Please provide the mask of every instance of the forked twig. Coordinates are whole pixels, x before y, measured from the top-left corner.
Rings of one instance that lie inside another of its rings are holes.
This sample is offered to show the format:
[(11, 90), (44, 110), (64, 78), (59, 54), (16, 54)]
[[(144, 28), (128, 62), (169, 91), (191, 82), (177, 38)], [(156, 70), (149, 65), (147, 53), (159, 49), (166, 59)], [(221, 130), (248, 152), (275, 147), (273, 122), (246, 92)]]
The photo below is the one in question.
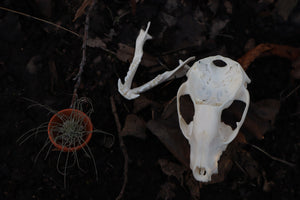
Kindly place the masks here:
[(35, 17), (25, 13), (17, 11), (7, 8), (0, 6), (0, 9), (3, 10), (13, 13), (28, 17), (29, 18), (31, 18), (41, 22), (43, 22), (56, 27), (57, 28), (61, 29), (70, 33), (77, 36), (78, 37), (82, 37), (77, 33), (64, 27), (49, 21), (39, 18)]
[(121, 199), (123, 196), (125, 189), (125, 188), (127, 184), (128, 178), (127, 173), (128, 175), (128, 156), (127, 149), (124, 143), (123, 139), (121, 135), (121, 126), (117, 112), (115, 102), (113, 96), (110, 97), (112, 112), (114, 116), (116, 125), (117, 125), (118, 134), (120, 147), (122, 151), (124, 158), (124, 169), (123, 173), (124, 179), (122, 187), (120, 192), (116, 199), (117, 200)]
[(252, 144), (250, 144), (251, 146), (252, 147), (259, 151), (263, 153), (267, 156), (273, 160), (280, 162), (287, 165), (291, 167), (295, 167), (296, 165), (296, 164), (289, 162), (279, 158), (273, 156), (268, 153), (257, 146)]
[(76, 101), (78, 94), (77, 96), (77, 91), (80, 85), (81, 81), (81, 75), (83, 71), (83, 69), (86, 63), (86, 50), (88, 37), (89, 23), (89, 17), (90, 13), (93, 8), (94, 4), (94, 1), (92, 1), (87, 12), (85, 20), (84, 34), (83, 38), (82, 49), (82, 57), (78, 73), (74, 79), (72, 79), (76, 81), (76, 82), (74, 86), (72, 101), (70, 107), (73, 108), (74, 104), (74, 102)]

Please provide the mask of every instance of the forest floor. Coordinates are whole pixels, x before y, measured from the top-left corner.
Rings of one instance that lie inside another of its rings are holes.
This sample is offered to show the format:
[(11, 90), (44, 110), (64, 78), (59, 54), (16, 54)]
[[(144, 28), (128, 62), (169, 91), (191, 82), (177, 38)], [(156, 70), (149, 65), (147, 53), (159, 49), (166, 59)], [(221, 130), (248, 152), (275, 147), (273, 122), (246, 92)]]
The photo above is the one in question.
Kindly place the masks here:
[[(219, 170), (222, 177), (211, 184), (200, 184), (194, 180), (181, 152), (190, 151), (167, 143), (164, 137), (171, 137), (170, 128), (162, 122), (167, 106), (171, 105), (179, 87), (187, 78), (184, 77), (162, 84), (141, 95), (137, 100), (131, 101), (125, 99), (118, 93), (117, 86), (118, 79), (124, 80), (132, 57), (136, 38), (141, 28), (145, 29), (147, 22), (152, 21), (149, 33), (154, 38), (146, 42), (144, 49), (146, 53), (134, 80), (134, 86), (140, 85), (152, 79), (158, 74), (176, 67), (179, 61), (194, 55), (197, 60), (213, 55), (221, 55), (237, 60), (259, 44), (266, 43), (277, 44), (300, 48), (300, 3), (296, 0), (247, 0), (243, 1), (223, 0), (190, 1), (186, 0), (143, 0), (137, 1), (97, 0), (89, 14), (89, 38), (87, 42), (86, 61), (77, 94), (81, 97), (88, 97), (92, 101), (94, 112), (91, 116), (94, 128), (114, 134), (116, 142), (111, 146), (107, 143), (103, 134), (94, 133), (89, 144), (98, 174), (96, 178), (93, 160), (82, 151), (78, 151), (78, 160), (83, 171), (76, 166), (67, 168), (67, 173), (65, 177), (56, 170), (64, 168), (66, 155), (52, 149), (47, 157), (47, 150), (40, 151), (48, 139), (46, 131), (36, 134), (20, 145), (17, 141), (23, 134), (49, 120), (51, 116), (47, 110), (40, 106), (33, 106), (32, 100), (55, 110), (61, 110), (70, 106), (75, 83), (73, 79), (78, 72), (82, 56), (82, 37), (84, 33), (86, 15), (88, 8), (80, 12), (83, 0), (38, 0), (32, 1), (12, 0), (1, 2), (0, 6), (31, 15), (54, 23), (74, 32), (70, 32), (38, 20), (5, 10), (0, 10), (0, 113), (0, 199), (91, 199), (114, 199), (119, 195), (124, 179), (124, 157), (119, 144), (118, 133), (122, 135), (128, 154), (128, 181), (122, 195), (124, 199), (300, 199), (300, 175), (299, 171), (300, 157), (300, 128), (299, 57), (295, 59), (287, 59), (275, 54), (258, 58), (253, 61), (246, 71), (252, 82), (248, 85), (253, 110), (260, 106), (268, 116), (262, 121), (250, 120), (253, 124), (248, 126), (249, 132), (243, 131), (246, 141), (240, 142), (236, 141), (231, 147), (229, 157), (223, 159), (229, 163), (223, 173), (223, 165), (219, 164)], [(116, 104), (116, 112), (123, 130), (119, 133), (117, 127), (111, 104), (111, 96)], [(172, 126), (177, 133), (181, 133), (175, 116)]]

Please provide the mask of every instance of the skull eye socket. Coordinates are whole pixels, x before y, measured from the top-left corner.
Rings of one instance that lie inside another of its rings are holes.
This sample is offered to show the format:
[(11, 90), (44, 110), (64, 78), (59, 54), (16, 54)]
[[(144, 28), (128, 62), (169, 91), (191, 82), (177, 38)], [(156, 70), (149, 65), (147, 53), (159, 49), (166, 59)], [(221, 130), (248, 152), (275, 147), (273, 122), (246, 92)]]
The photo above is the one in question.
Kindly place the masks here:
[(227, 125), (229, 125), (232, 129), (233, 131), (237, 126), (237, 122), (240, 122), (243, 114), (244, 108), (245, 110), (246, 104), (243, 102), (238, 100), (234, 100), (232, 104), (227, 108), (222, 111), (221, 120), (221, 121)]
[(184, 95), (179, 98), (180, 107), (180, 111), (181, 115), (186, 123), (188, 124), (193, 120), (194, 112), (195, 114), (193, 102), (190, 96), (191, 95)]
[(227, 63), (219, 59), (215, 60), (212, 61), (215, 66), (220, 67), (224, 67), (228, 64)]

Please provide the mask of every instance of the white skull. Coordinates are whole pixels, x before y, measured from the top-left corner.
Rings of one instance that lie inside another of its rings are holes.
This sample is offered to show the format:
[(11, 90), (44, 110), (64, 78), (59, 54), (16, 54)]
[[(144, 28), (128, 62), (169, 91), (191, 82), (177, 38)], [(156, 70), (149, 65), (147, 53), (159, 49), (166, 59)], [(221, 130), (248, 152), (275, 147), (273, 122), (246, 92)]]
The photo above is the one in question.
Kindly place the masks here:
[[(191, 148), (190, 153), (190, 166), (193, 172), (195, 179), (202, 182), (207, 182), (211, 180), (212, 174), (218, 173), (218, 161), (222, 153), (230, 142), (236, 137), (245, 119), (249, 104), (249, 94), (246, 88), (250, 80), (240, 65), (231, 59), (220, 56), (210, 57), (197, 61), (191, 68), (186, 64), (195, 58), (192, 57), (184, 61), (179, 61), (179, 66), (172, 70), (159, 75), (152, 80), (137, 88), (131, 89), (132, 81), (141, 60), (143, 53), (143, 46), (146, 41), (152, 37), (148, 34), (150, 23), (149, 22), (145, 31), (141, 30), (136, 42), (136, 47), (134, 57), (126, 76), (124, 85), (119, 78), (118, 85), (118, 90), (125, 98), (130, 99), (138, 98), (139, 94), (148, 90), (165, 81), (181, 77), (187, 74), (187, 81), (180, 86), (177, 95), (177, 109), (181, 131), (188, 140)], [(222, 111), (230, 106), (235, 99), (244, 102), (246, 105), (241, 118), (240, 122), (237, 122), (237, 126), (233, 131), (232, 128), (221, 121), (221, 117)], [(184, 119), (180, 111), (180, 97), (184, 95), (189, 95), (193, 103), (195, 112), (193, 119), (188, 125)], [(224, 62), (222, 67), (215, 63), (217, 61)]]
[[(230, 142), (235, 138), (244, 121), (249, 105), (249, 94), (246, 88), (250, 80), (240, 65), (231, 59), (220, 56), (213, 56), (195, 62), (187, 74), (187, 81), (180, 86), (177, 95), (177, 109), (181, 131), (188, 140), (190, 145), (190, 166), (193, 172), (194, 177), (199, 181), (204, 182), (210, 181), (212, 174), (218, 173), (218, 161), (222, 153)], [(221, 115), (223, 110), (231, 105), (234, 100), (238, 100), (243, 101), (246, 105), (240, 122), (237, 122), (237, 126), (233, 131), (232, 128), (221, 121)], [(184, 95), (189, 95), (194, 105), (194, 114), (193, 119), (188, 125), (184, 120), (180, 111), (180, 97)], [(225, 66), (221, 67), (214, 64), (217, 61), (223, 61)]]

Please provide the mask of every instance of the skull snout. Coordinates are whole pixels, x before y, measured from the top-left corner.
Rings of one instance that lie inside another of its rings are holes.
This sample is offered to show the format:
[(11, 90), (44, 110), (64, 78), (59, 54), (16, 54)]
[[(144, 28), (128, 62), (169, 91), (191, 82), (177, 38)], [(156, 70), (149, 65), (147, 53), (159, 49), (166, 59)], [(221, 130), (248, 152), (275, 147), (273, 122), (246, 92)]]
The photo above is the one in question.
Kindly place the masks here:
[(199, 167), (197, 166), (194, 171), (194, 173), (198, 175), (200, 179), (204, 179), (205, 178), (206, 180), (207, 170), (203, 167)]
[(194, 168), (193, 173), (193, 174), (196, 179), (197, 180), (201, 182), (207, 182), (211, 180), (211, 175), (208, 169), (208, 168), (202, 166), (198, 166)]
[(206, 174), (206, 169), (203, 167), (196, 167), (196, 172), (199, 173), (200, 176), (205, 176)]

